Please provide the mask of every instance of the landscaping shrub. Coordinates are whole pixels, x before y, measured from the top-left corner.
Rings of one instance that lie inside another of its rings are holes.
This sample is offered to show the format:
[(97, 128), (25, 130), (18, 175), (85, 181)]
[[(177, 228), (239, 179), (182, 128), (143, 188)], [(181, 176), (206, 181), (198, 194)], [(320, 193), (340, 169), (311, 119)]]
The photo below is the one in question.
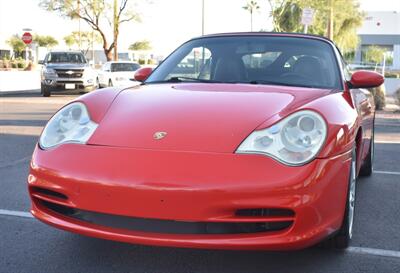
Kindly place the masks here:
[(17, 68), (21, 68), (19, 69), (25, 68), (25, 62), (17, 62)]
[(398, 72), (390, 71), (392, 72), (385, 72), (385, 78), (400, 78), (400, 71)]
[(0, 65), (0, 68), (9, 69), (11, 65), (10, 66), (10, 61), (9, 59), (5, 57), (5, 59), (4, 57)]
[(374, 88), (369, 89), (372, 94), (373, 94), (376, 107), (377, 110), (381, 110), (385, 107), (386, 103), (385, 98), (385, 88), (383, 84), (381, 86)]
[(395, 94), (396, 102), (400, 107), (400, 86), (396, 91)]

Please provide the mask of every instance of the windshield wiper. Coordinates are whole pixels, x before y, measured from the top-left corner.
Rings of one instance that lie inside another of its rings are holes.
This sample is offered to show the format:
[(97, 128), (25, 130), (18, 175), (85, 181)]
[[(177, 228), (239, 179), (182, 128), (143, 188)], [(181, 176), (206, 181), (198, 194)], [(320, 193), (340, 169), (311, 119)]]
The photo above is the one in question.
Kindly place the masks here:
[(211, 80), (203, 79), (187, 77), (183, 77), (179, 76), (180, 77), (172, 77), (166, 80), (158, 81), (146, 82), (146, 84), (157, 83), (175, 83), (188, 82), (192, 82), (211, 83), (220, 83), (222, 82)]
[(247, 83), (254, 84), (267, 84), (283, 86), (303, 87), (310, 88), (316, 88), (313, 86), (301, 84), (288, 83), (282, 82), (271, 81), (263, 80), (253, 80)]

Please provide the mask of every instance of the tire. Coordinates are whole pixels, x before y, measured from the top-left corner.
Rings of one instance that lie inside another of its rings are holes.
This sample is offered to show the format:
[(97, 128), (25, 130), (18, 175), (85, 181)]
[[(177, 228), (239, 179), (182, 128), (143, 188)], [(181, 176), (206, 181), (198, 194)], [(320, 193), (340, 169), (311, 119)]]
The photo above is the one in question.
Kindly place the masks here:
[(51, 96), (51, 92), (49, 88), (42, 84), (41, 85), (41, 93), (43, 97), (49, 97)]
[(111, 79), (109, 79), (108, 87), (109, 85), (109, 87), (113, 87), (113, 84)]
[(372, 130), (371, 140), (369, 149), (368, 154), (361, 167), (359, 173), (360, 176), (371, 176), (371, 175), (373, 172), (373, 163), (375, 151), (374, 144), (374, 130)]
[(342, 225), (338, 232), (334, 237), (330, 239), (331, 246), (338, 249), (344, 249), (348, 247), (350, 243), (353, 233), (353, 229), (355, 206), (356, 188), (357, 176), (356, 172), (357, 160), (356, 151), (353, 147), (349, 179), (346, 205), (344, 217)]

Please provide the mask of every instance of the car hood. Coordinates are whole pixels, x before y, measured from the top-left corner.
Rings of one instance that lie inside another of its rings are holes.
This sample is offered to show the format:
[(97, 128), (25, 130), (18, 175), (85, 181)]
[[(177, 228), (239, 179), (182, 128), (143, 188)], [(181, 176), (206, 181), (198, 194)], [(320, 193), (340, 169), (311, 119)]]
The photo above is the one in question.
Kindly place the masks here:
[[(88, 143), (92, 145), (99, 145), (166, 150), (212, 152), (233, 152), (250, 133), (269, 118), (279, 113), (285, 116), (284, 111), (293, 111), (308, 102), (329, 92), (329, 90), (291, 87), (239, 84), (190, 84), (182, 83), (180, 84), (151, 84), (128, 89), (120, 93), (111, 106)], [(160, 139), (156, 139), (157, 132), (162, 132), (166, 135)]]
[(89, 66), (87, 65), (89, 64), (82, 64), (64, 63), (50, 63), (46, 65), (47, 68), (58, 69), (83, 69)]

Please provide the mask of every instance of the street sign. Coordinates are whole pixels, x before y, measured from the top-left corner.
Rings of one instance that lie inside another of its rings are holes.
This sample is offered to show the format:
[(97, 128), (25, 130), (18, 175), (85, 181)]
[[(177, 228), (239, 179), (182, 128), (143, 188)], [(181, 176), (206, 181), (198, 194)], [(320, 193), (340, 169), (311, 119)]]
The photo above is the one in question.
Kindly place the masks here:
[(314, 15), (314, 9), (310, 8), (304, 8), (302, 12), (301, 22), (303, 25), (307, 25), (307, 26), (312, 24)]
[(31, 43), (32, 41), (32, 36), (29, 32), (25, 32), (22, 36), (22, 41), (27, 45)]

